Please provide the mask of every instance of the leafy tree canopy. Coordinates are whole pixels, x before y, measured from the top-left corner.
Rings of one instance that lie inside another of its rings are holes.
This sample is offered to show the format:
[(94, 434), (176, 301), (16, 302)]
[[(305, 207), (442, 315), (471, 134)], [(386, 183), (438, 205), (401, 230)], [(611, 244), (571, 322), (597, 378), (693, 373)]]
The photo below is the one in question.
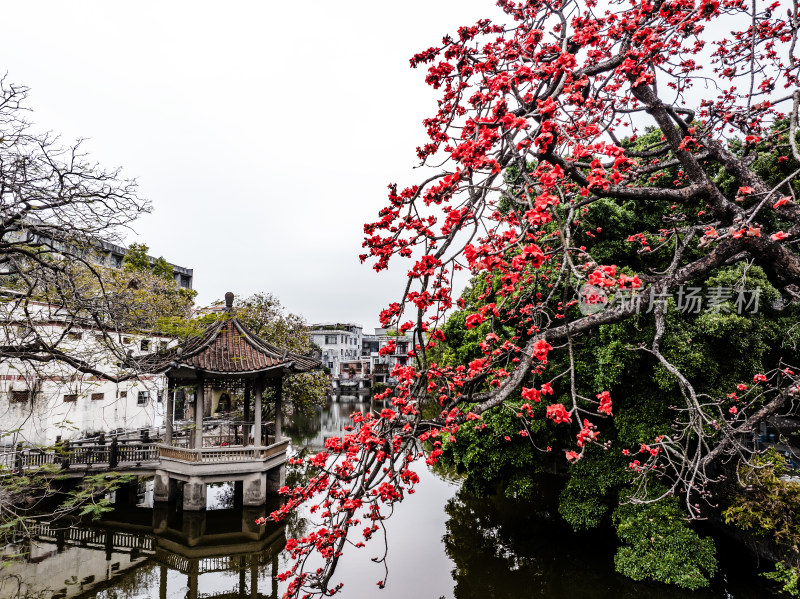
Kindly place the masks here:
[[(561, 468), (592, 469), (591, 463), (619, 460), (619, 468), (592, 486), (585, 475), (569, 480), (562, 512), (576, 524), (587, 526), (616, 508), (615, 490), (649, 507), (618, 514), (617, 530), (626, 545), (616, 565), (625, 572), (686, 585), (712, 574), (711, 546), (683, 528), (658, 552), (679, 569), (648, 567), (642, 538), (628, 535), (625, 523), (652, 517), (659, 529), (670, 528), (677, 500), (685, 517), (702, 519), (714, 505), (713, 494), (734, 464), (753, 460), (752, 437), (762, 423), (789, 410), (800, 393), (795, 338), (796, 305), (800, 292), (800, 206), (795, 198), (800, 162), (797, 134), (800, 83), (796, 56), (797, 15), (765, 1), (597, 3), (592, 0), (569, 0), (559, 3), (498, 1), (506, 22), (481, 21), (462, 27), (410, 60), (438, 95), (437, 112), (424, 121), (427, 137), (416, 153), (431, 169), (413, 185), (390, 185), (387, 204), (365, 228), (363, 259), (379, 271), (408, 258), (408, 279), (401, 298), (381, 312), (381, 326), (415, 331), (414, 361), (393, 371), (400, 384), (384, 396), (393, 404), (376, 415), (353, 415), (354, 432), (332, 440), (310, 463), (320, 471), (305, 487), (288, 490), (289, 502), (276, 518), (307, 501), (322, 508), (325, 532), (295, 540), (289, 596), (339, 590), (331, 578), (343, 547), (379, 532), (381, 520), (418, 480), (410, 464), (418, 457), (435, 464), (465, 437), (470, 444), (530, 443), (529, 451), (554, 454)], [(452, 453), (465, 466), (483, 461), (492, 475), (516, 469), (525, 459), (473, 455), (468, 448)], [(310, 554), (319, 552), (325, 565), (311, 573), (301, 569)], [(688, 553), (698, 556), (690, 573), (678, 563)], [(467, 297), (458, 297), (463, 279), (472, 281)], [(456, 306), (464, 313), (447, 321)], [(478, 441), (472, 433), (496, 437)]]

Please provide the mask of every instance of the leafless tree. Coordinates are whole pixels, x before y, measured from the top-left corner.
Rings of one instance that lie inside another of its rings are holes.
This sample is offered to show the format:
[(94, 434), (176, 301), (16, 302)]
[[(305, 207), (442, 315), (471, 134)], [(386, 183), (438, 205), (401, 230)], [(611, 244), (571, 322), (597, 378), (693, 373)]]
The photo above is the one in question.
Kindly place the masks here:
[[(82, 149), (80, 140), (73, 144), (65, 144), (53, 133), (35, 133), (28, 119), (27, 88), (10, 83), (5, 78), (0, 81), (0, 284), (3, 297), (0, 306), (0, 363), (12, 360), (33, 364), (60, 362), (77, 371), (98, 376), (110, 375), (100, 366), (99, 351), (114, 347), (108, 332), (112, 327), (113, 299), (106, 294), (100, 266), (105, 258), (104, 246), (119, 241), (121, 232), (137, 217), (151, 209), (149, 203), (138, 196), (135, 180), (121, 178), (119, 169), (107, 170), (92, 162)], [(106, 339), (104, 344), (74, 343), (87, 327), (96, 329)]]

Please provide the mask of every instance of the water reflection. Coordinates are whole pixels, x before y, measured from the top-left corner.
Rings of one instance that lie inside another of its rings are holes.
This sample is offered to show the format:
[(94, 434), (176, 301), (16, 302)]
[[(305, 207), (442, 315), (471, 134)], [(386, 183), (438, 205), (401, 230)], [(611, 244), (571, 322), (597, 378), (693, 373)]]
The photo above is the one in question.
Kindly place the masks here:
[(318, 407), (309, 413), (298, 413), (293, 416), (292, 423), (287, 432), (291, 437), (295, 447), (316, 450), (322, 449), (326, 440), (335, 436), (341, 437), (347, 432), (344, 427), (351, 424), (350, 415), (355, 411), (366, 412), (374, 410), (380, 411), (389, 404), (385, 401), (376, 401), (367, 396), (359, 395), (333, 395), (325, 407)]
[[(540, 597), (563, 599), (590, 595), (596, 599), (626, 598), (647, 599), (747, 599), (768, 596), (752, 569), (752, 561), (735, 545), (722, 562), (722, 572), (709, 590), (693, 594), (657, 584), (637, 584), (614, 573), (615, 540), (612, 533), (573, 534), (554, 512), (552, 492), (558, 485), (543, 480), (541, 501), (519, 503), (498, 495), (480, 498), (459, 487), (457, 476), (442, 469), (430, 470), (420, 463), (415, 466), (422, 480), (416, 494), (398, 506), (387, 522), (389, 579), (386, 589), (378, 591), (375, 583), (383, 574), (371, 560), (383, 547), (370, 547), (345, 553), (333, 578), (344, 583), (343, 599), (378, 596), (382, 599), (404, 598), (409, 596), (456, 599)], [(288, 566), (284, 539), (311, 532), (311, 521), (295, 515), (282, 525), (257, 526), (254, 521), (277, 507), (277, 498), (264, 508), (237, 508), (233, 485), (219, 485), (209, 492), (209, 511), (192, 513), (152, 506), (149, 487), (141, 481), (132, 494), (118, 498), (118, 508), (100, 522), (61, 528), (47, 522), (34, 526), (34, 542), (6, 549), (6, 553), (29, 551), (29, 557), (0, 568), (0, 599), (212, 599), (279, 598), (286, 585), (274, 577)], [(329, 437), (344, 434), (352, 411), (381, 410), (386, 404), (355, 395), (340, 397), (309, 415), (296, 415), (289, 431), (295, 448), (321, 449)], [(286, 478), (289, 485), (300, 484), (307, 473), (300, 469), (290, 469)]]
[(518, 599), (521, 595), (554, 598), (566, 598), (590, 596), (596, 599), (752, 599), (770, 596), (753, 570), (752, 561), (741, 548), (721, 555), (721, 574), (714, 580), (711, 590), (693, 592), (657, 584), (638, 583), (614, 573), (613, 557), (616, 551), (616, 541), (612, 530), (575, 533), (557, 516), (549, 517), (548, 506), (554, 505), (553, 498), (544, 493), (538, 505), (509, 499), (501, 494), (479, 497), (461, 490), (447, 504), (447, 533), (444, 538), (445, 549), (455, 564), (453, 572), (455, 597), (459, 599), (496, 598)]
[(145, 598), (173, 599), (228, 598), (251, 599), (278, 598), (278, 590), (274, 576), (279, 568), (278, 557), (285, 544), (285, 525), (257, 526), (254, 521), (276, 506), (256, 508), (227, 509), (205, 512), (184, 512), (163, 507), (149, 508), (118, 508), (111, 515), (92, 525), (64, 527), (46, 523), (35, 524), (28, 547), (6, 548), (16, 550), (30, 549), (26, 561), (12, 561), (0, 574), (0, 597), (11, 599), (55, 599), (99, 597), (104, 599)]

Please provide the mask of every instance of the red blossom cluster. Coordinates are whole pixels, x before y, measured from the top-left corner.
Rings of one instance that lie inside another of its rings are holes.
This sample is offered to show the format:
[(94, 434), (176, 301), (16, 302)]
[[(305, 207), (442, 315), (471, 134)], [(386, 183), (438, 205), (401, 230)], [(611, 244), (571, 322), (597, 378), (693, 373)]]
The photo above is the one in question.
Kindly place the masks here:
[[(748, 260), (760, 264), (778, 287), (800, 286), (800, 262), (791, 243), (797, 239), (800, 209), (787, 182), (769, 185), (750, 168), (769, 151), (800, 162), (795, 143), (800, 62), (790, 55), (797, 36), (796, 15), (783, 16), (771, 2), (732, 0), (614, 3), (580, 0), (515, 2), (499, 0), (509, 22), (501, 26), (484, 19), (412, 57), (411, 66), (425, 70), (425, 80), (439, 95), (437, 112), (423, 123), (428, 139), (416, 149), (421, 160), (437, 167), (423, 182), (405, 187), (390, 184), (387, 204), (364, 229), (364, 260), (380, 272), (399, 259), (411, 260), (404, 297), (380, 313), (381, 327), (395, 327), (415, 339), (407, 360), (390, 373), (398, 385), (377, 398), (393, 404), (375, 415), (354, 414), (352, 432), (327, 442), (325, 451), (303, 463), (317, 472), (303, 488), (286, 490), (286, 504), (272, 517), (281, 518), (304, 502), (325, 521), (323, 528), (291, 543), (297, 562), (289, 572), (289, 596), (336, 590), (328, 585), (349, 530), (363, 526), (363, 542), (380, 530), (385, 513), (419, 480), (409, 468), (417, 457), (435, 464), (466, 422), (480, 432), (488, 428), (480, 416), (491, 409), (512, 409), (522, 424), (510, 443), (529, 436), (527, 420), (544, 416), (549, 426), (572, 430), (563, 456), (571, 463), (583, 458), (588, 444), (601, 444), (599, 426), (625, 403), (612, 404), (610, 392), (592, 388), (582, 395), (574, 382), (580, 338), (602, 326), (632, 318), (643, 304), (682, 285), (707, 279), (718, 267)], [(783, 369), (755, 375), (752, 388), (742, 384), (726, 398), (702, 398), (659, 350), (665, 324), (663, 310), (651, 309), (656, 326), (652, 344), (631, 351), (647, 351), (679, 380), (681, 405), (673, 431), (640, 448), (630, 466), (646, 496), (647, 479), (658, 474), (673, 494), (684, 493), (687, 504), (712, 478), (712, 462), (744, 450), (735, 440), (748, 434), (798, 387)], [(463, 328), (478, 339), (476, 353), (460, 363), (434, 358), (453, 307), (463, 310)], [(606, 310), (584, 315), (577, 291), (588, 283), (608, 295), (641, 300), (609, 303)], [(646, 212), (654, 227), (638, 222), (627, 230), (595, 222), (595, 211)], [(723, 82), (696, 107), (687, 106), (687, 92), (696, 82)], [(309, 574), (300, 565), (312, 551), (324, 555), (325, 567)], [(600, 243), (623, 245), (612, 265)], [(468, 278), (469, 294), (455, 297)], [(732, 181), (716, 184), (723, 170)], [(380, 353), (394, 353), (397, 345), (390, 343)], [(639, 131), (643, 119), (655, 130)]]

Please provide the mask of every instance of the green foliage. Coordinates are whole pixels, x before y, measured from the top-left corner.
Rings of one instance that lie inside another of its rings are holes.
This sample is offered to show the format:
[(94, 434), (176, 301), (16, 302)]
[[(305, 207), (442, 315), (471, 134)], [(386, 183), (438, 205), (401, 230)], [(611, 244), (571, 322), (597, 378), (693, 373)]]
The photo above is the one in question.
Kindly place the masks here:
[(643, 504), (623, 504), (616, 509), (613, 516), (618, 536), (623, 544), (617, 551), (614, 560), (617, 571), (637, 581), (650, 580), (676, 585), (694, 590), (708, 585), (717, 568), (714, 543), (711, 538), (701, 538), (688, 525), (675, 499), (669, 498), (655, 503)]
[(301, 355), (307, 355), (314, 349), (309, 329), (302, 316), (286, 312), (279, 299), (270, 293), (260, 292), (236, 302), (236, 316), (252, 331), (269, 342), (282, 348)]
[(150, 259), (147, 253), (149, 248), (146, 244), (131, 243), (123, 259), (123, 269), (130, 272), (149, 272), (151, 269)]
[(135, 243), (131, 243), (126, 252), (123, 258), (123, 270), (135, 273), (151, 273), (156, 276), (170, 281), (174, 281), (174, 275), (173, 268), (162, 255), (151, 263), (148, 253), (149, 247), (145, 244)]
[(576, 530), (597, 528), (617, 503), (617, 489), (630, 480), (629, 470), (623, 467), (617, 455), (589, 446), (586, 458), (572, 465), (567, 482), (563, 488), (559, 500), (559, 514)]
[(180, 287), (171, 277), (167, 279), (156, 275), (149, 271), (135, 271), (128, 269), (106, 269), (103, 274), (103, 282), (109, 301), (114, 327), (128, 331), (155, 332), (169, 334), (173, 331), (180, 332), (180, 321), (189, 322), (196, 291)]
[[(310, 355), (316, 346), (312, 342), (310, 330), (302, 316), (286, 312), (278, 299), (273, 294), (261, 292), (238, 301), (236, 305), (236, 316), (256, 334), (275, 346), (300, 355)], [(307, 411), (313, 407), (324, 403), (329, 385), (328, 377), (321, 371), (293, 375), (286, 378), (283, 385), (283, 398), (287, 406), (291, 404), (296, 409)], [(270, 389), (267, 393), (267, 404), (272, 393)]]
[(93, 519), (99, 518), (103, 514), (114, 509), (108, 494), (119, 489), (121, 485), (128, 483), (136, 479), (136, 475), (124, 474), (112, 472), (102, 474), (88, 475), (82, 478), (81, 485), (69, 491), (66, 498), (57, 509), (64, 514), (75, 513), (80, 516), (87, 516)]
[(186, 339), (190, 337), (200, 336), (204, 332), (205, 328), (199, 319), (190, 319), (177, 316), (163, 316), (156, 319), (155, 324), (155, 330), (167, 336), (179, 339)]
[(174, 280), (174, 275), (172, 266), (169, 264), (163, 256), (161, 256), (154, 261), (152, 265), (152, 273), (157, 276), (170, 280)]
[(747, 486), (734, 496), (730, 506), (723, 513), (726, 523), (731, 524), (758, 537), (771, 540), (796, 555), (800, 542), (800, 483), (782, 478), (791, 471), (785, 460), (775, 449), (771, 449), (764, 454), (756, 458), (751, 466), (744, 467), (740, 474), (742, 480)]
[[(444, 443), (445, 461), (454, 464), (459, 472), (466, 475), (465, 485), (475, 493), (487, 493), (501, 483), (508, 497), (530, 497), (535, 484), (535, 477), (544, 470), (545, 465), (531, 444), (531, 437), (519, 436), (521, 424), (512, 409), (505, 409), (484, 414), (481, 421), (474, 421), (464, 424), (455, 435), (457, 443)], [(528, 433), (538, 438), (548, 435), (543, 418), (534, 422)]]
[(782, 585), (781, 591), (792, 597), (796, 597), (800, 596), (800, 589), (798, 589), (798, 583), (800, 580), (800, 570), (796, 567), (788, 566), (782, 562), (775, 563), (775, 569), (773, 572), (763, 573), (764, 577)]
[[(715, 568), (713, 543), (699, 538), (686, 524), (675, 498), (656, 506), (618, 507), (619, 494), (626, 492), (631, 475), (623, 449), (633, 454), (660, 435), (669, 434), (677, 412), (685, 402), (676, 378), (651, 354), (641, 349), (651, 344), (655, 333), (653, 307), (644, 302), (640, 313), (624, 321), (599, 327), (585, 335), (572, 338), (572, 362), (565, 346), (550, 351), (545, 378), (529, 373), (521, 384), (531, 388), (575, 364), (575, 393), (590, 399), (603, 390), (611, 392), (614, 418), (593, 415), (597, 406), (578, 399), (578, 405), (598, 428), (600, 443), (608, 444), (605, 451), (597, 444), (587, 446), (583, 459), (568, 466), (562, 448), (575, 449), (575, 430), (545, 420), (542, 405), (536, 404), (530, 439), (522, 439), (517, 435), (522, 423), (514, 416), (519, 396), (507, 401), (501, 414), (482, 414), (485, 427), (475, 432), (472, 421), (464, 424), (457, 434), (458, 444), (445, 444), (445, 458), (466, 474), (469, 487), (484, 491), (502, 483), (509, 495), (527, 497), (539, 473), (555, 466), (565, 474), (559, 505), (560, 514), (575, 530), (599, 527), (612, 513), (626, 545), (617, 556), (617, 569), (638, 580), (647, 578), (693, 588), (706, 585)], [(698, 311), (682, 311), (677, 304), (679, 290), (674, 290), (666, 310), (666, 329), (660, 345), (661, 354), (685, 376), (698, 394), (710, 402), (726, 397), (740, 383), (749, 383), (755, 373), (768, 372), (780, 359), (793, 364), (798, 358), (800, 303), (785, 303), (763, 269), (745, 260), (734, 266), (719, 266), (704, 280), (688, 281), (684, 287), (699, 287), (702, 298), (708, 298), (714, 288), (730, 290), (731, 298), (710, 311), (705, 301)], [(617, 265), (617, 272), (639, 275), (667, 270), (674, 255), (670, 248), (650, 252), (665, 240), (665, 213), (687, 225), (702, 225), (708, 222), (706, 200), (700, 197), (678, 204), (661, 200), (600, 199), (591, 203), (580, 215), (575, 238), (601, 265)], [(521, 346), (526, 340), (521, 316), (507, 309), (508, 305), (534, 303), (542, 275), (540, 271), (527, 288), (512, 298), (500, 296), (500, 275), (489, 275), (473, 279), (463, 294), (464, 309), (451, 315), (442, 328), (446, 341), (437, 344), (430, 361), (454, 367), (485, 356), (487, 333)], [(759, 174), (776, 185), (797, 168), (792, 159), (779, 161), (777, 152), (754, 165)], [(640, 185), (673, 189), (687, 184), (674, 164), (646, 174)], [(729, 200), (736, 200), (740, 184), (718, 165), (706, 164), (709, 173)], [(661, 130), (651, 129), (634, 141), (624, 139), (622, 146), (646, 152), (663, 145)], [(524, 193), (516, 166), (503, 173), (511, 194), (500, 201), (500, 211), (510, 211), (514, 198)], [(496, 302), (502, 315), (467, 330), (465, 320), (488, 302)], [(573, 405), (569, 377), (560, 377), (553, 384), (554, 394), (548, 402)], [(683, 264), (699, 258), (707, 252), (696, 238), (689, 243), (681, 259)], [(762, 505), (761, 515), (769, 519), (770, 534), (777, 534), (776, 522), (793, 523), (793, 515), (766, 514)], [(735, 305), (741, 291), (745, 301), (758, 291), (758, 310)], [(582, 317), (576, 305), (566, 309), (566, 321)], [(641, 232), (651, 248), (626, 239)], [(773, 210), (759, 212), (763, 225), (776, 217)], [(725, 489), (717, 486), (718, 499), (725, 504)], [(543, 308), (552, 315), (558, 308), (553, 304)], [(743, 155), (745, 148), (734, 143), (733, 150)], [(637, 538), (632, 527), (639, 525), (641, 534)], [(744, 198), (745, 206), (757, 199)], [(543, 451), (549, 445), (558, 451)], [(477, 391), (489, 390), (485, 383)], [(709, 431), (712, 444), (715, 432)]]

